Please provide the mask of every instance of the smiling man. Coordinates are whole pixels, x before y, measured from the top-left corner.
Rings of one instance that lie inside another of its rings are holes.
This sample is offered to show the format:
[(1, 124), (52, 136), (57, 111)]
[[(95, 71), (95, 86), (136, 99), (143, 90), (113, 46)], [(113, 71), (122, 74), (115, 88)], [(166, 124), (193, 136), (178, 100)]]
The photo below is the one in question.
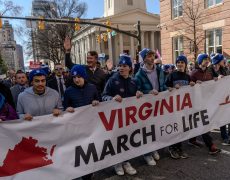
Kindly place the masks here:
[(54, 114), (52, 115), (56, 116), (60, 115), (61, 111), (59, 108), (61, 107), (61, 103), (58, 92), (48, 87), (46, 87), (46, 74), (42, 69), (38, 69), (30, 72), (29, 79), (32, 85), (32, 87), (28, 88), (22, 93), (18, 96), (17, 110), (20, 118), (22, 118), (26, 120), (32, 120), (34, 115), (35, 116), (40, 116), (50, 114)]
[[(86, 68), (87, 80), (88, 82), (95, 85), (97, 89), (99, 94), (99, 98), (101, 99), (101, 94), (103, 91), (105, 85), (105, 81), (106, 77), (107, 76), (103, 70), (97, 67), (98, 57), (98, 53), (95, 51), (89, 51), (87, 54), (87, 65), (84, 67)], [(64, 44), (65, 52), (66, 52), (65, 57), (65, 64), (67, 68), (72, 69), (75, 64), (72, 61), (70, 57), (71, 46), (71, 42), (69, 37), (66, 37)]]

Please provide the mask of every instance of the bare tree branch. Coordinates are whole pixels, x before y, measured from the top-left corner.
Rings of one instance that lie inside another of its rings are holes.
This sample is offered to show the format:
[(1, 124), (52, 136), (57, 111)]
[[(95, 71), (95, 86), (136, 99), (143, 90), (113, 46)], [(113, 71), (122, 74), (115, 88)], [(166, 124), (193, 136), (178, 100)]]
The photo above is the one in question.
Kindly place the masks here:
[[(203, 13), (201, 9), (202, 3), (200, 0), (196, 1), (192, 0), (184, 0), (183, 3), (183, 17), (180, 18), (181, 22), (181, 26), (177, 28), (176, 28), (178, 32), (181, 32), (180, 30), (184, 30), (182, 32), (181, 34), (187, 42), (188, 45), (191, 46), (191, 42), (192, 43), (192, 47), (193, 51), (192, 53), (195, 60), (196, 59), (200, 50), (199, 49), (199, 44), (203, 42), (205, 38), (203, 32), (202, 27), (201, 29), (202, 23)], [(188, 48), (192, 49), (191, 48), (191, 47)]]
[[(49, 23), (51, 24), (46, 24), (46, 29), (41, 31), (37, 31), (35, 40), (36, 46), (36, 57), (39, 59), (48, 59), (53, 62), (55, 63), (59, 63), (63, 61), (64, 59), (64, 52), (63, 43), (66, 36), (73, 36), (74, 32), (74, 25), (72, 24), (55, 24)], [(44, 6), (40, 15), (43, 16), (50, 18), (58, 18), (73, 19), (77, 17), (80, 17), (86, 12), (87, 8), (87, 4), (85, 3), (79, 2), (79, 0), (54, 0), (50, 3), (45, 5)], [(32, 49), (31, 37), (30, 40), (27, 45), (28, 49)], [(28, 51), (32, 53), (32, 50)]]

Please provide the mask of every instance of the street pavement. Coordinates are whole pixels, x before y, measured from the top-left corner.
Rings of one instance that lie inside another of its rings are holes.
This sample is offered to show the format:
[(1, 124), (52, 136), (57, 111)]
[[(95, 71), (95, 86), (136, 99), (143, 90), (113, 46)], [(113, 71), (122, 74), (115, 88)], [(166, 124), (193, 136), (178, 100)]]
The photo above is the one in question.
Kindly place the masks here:
[[(130, 161), (132, 165), (136, 168), (138, 172), (137, 175), (131, 176), (127, 175), (123, 176), (117, 176), (114, 171), (112, 167), (105, 169), (95, 173), (92, 180), (230, 180), (230, 146), (225, 146), (221, 145), (220, 131), (212, 131), (211, 135), (214, 140), (214, 142), (219, 148), (223, 149), (221, 153), (216, 155), (209, 155), (208, 150), (205, 145), (201, 148), (194, 147), (187, 144), (187, 141), (183, 142), (183, 148), (185, 152), (189, 155), (189, 159), (183, 159), (175, 160), (171, 158), (168, 152), (167, 148), (162, 149), (158, 151), (162, 158), (158, 161), (156, 166), (148, 166), (144, 161), (143, 157), (139, 157), (134, 159)], [(197, 139), (201, 140), (200, 137)]]

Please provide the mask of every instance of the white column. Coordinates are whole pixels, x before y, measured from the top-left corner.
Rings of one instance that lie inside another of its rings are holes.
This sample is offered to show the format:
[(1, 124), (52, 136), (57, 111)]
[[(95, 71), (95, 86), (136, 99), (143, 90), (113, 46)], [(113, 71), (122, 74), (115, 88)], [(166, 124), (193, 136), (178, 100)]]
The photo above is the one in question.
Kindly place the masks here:
[(79, 41), (76, 41), (76, 61), (78, 65), (80, 62), (80, 45)]
[[(101, 37), (101, 42), (100, 47), (101, 47), (100, 51), (101, 49), (100, 53), (105, 53), (105, 44), (104, 46), (105, 43), (103, 39)], [(106, 43), (107, 43), (107, 42), (106, 41)]]
[(86, 42), (87, 52), (91, 50), (90, 41), (90, 39), (89, 34), (86, 38)]
[(142, 49), (145, 48), (146, 48), (144, 44), (145, 40), (144, 36), (145, 38), (144, 34), (145, 36), (145, 32), (143, 30), (141, 33), (141, 45)]
[(81, 59), (80, 60), (81, 64), (84, 64), (84, 55), (85, 51), (84, 44), (84, 40), (82, 37), (81, 42)]
[(74, 43), (74, 49), (73, 47), (74, 51), (74, 55), (75, 59), (74, 58), (76, 64), (77, 62), (78, 64), (78, 57), (77, 59), (78, 52), (77, 51), (78, 45), (76, 40)]
[(92, 50), (96, 50), (96, 38), (94, 33), (92, 34), (91, 35), (91, 40)]
[(132, 58), (135, 58), (135, 52), (134, 41), (134, 37), (130, 36), (130, 54)]
[(155, 40), (154, 33), (155, 35), (154, 31), (151, 31), (151, 49), (154, 50), (155, 50)]
[(108, 39), (108, 45), (109, 55), (109, 59), (113, 59), (112, 46), (112, 38), (110, 34), (110, 37)]
[(119, 39), (120, 53), (119, 54), (123, 53), (123, 34), (119, 33)]
[(86, 57), (88, 50), (87, 42), (87, 38), (84, 38), (84, 48), (83, 59), (83, 63), (86, 64)]
[[(101, 43), (96, 42), (96, 39), (95, 40), (96, 45), (95, 43), (97, 53), (101, 53), (101, 49), (100, 45)], [(96, 36), (94, 37), (96, 38)]]

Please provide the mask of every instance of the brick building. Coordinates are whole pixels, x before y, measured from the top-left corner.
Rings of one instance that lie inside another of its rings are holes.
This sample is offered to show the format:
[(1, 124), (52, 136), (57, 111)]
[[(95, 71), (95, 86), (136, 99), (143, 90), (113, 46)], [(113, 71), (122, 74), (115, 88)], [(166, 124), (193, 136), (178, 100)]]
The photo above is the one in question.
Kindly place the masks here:
[(189, 60), (194, 60), (197, 54), (204, 52), (209, 54), (214, 53), (222, 53), (228, 58), (230, 58), (230, 0), (160, 0), (160, 25), (158, 26), (161, 30), (161, 48), (163, 60), (163, 63), (174, 63), (177, 56), (181, 54), (185, 54)]

